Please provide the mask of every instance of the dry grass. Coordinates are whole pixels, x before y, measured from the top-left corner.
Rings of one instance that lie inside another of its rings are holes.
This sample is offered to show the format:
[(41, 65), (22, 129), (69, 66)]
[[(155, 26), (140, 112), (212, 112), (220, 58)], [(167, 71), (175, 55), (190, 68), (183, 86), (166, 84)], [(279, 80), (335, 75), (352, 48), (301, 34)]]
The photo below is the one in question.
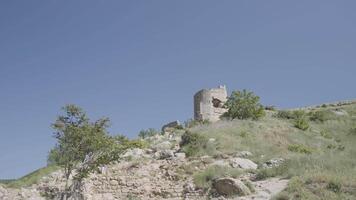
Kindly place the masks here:
[(314, 121), (309, 121), (310, 128), (304, 131), (294, 127), (292, 119), (283, 119), (272, 117), (273, 113), (258, 121), (248, 120), (243, 120), (223, 121), (213, 124), (194, 127), (189, 130), (203, 135), (209, 138), (215, 138), (216, 152), (205, 152), (206, 154), (211, 155), (222, 153), (228, 154), (244, 150), (252, 152), (253, 154), (252, 160), (260, 164), (272, 158), (277, 158), (281, 157), (288, 160), (287, 165), (283, 170), (276, 171), (257, 172), (264, 176), (275, 176), (277, 175), (292, 178), (292, 180), (288, 187), (277, 199), (356, 199), (356, 134), (352, 134), (352, 130), (356, 127), (356, 104), (334, 107), (321, 107), (313, 110), (314, 113), (320, 109), (323, 113), (327, 113), (327, 117), (319, 117), (324, 120), (315, 120), (318, 116), (313, 115)]

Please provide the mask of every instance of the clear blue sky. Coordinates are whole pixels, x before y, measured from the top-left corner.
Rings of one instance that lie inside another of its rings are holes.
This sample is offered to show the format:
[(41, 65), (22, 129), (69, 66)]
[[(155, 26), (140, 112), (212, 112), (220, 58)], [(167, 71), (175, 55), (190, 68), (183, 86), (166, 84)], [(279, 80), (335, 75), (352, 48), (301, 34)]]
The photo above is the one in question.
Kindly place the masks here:
[(70, 1), (50, 0), (2, 0), (0, 7), (0, 178), (16, 178), (45, 165), (47, 152), (55, 144), (50, 126), (64, 104), (73, 103), (83, 107), (94, 120), (105, 115), (112, 120), (111, 132), (125, 134), (130, 137), (135, 137), (140, 129), (152, 127), (158, 128), (166, 122), (177, 119), (183, 121), (192, 117), (193, 107), (192, 96), (198, 89), (226, 84), (229, 90), (246, 88), (260, 95), (263, 103), (284, 108), (301, 106), (346, 99), (356, 98), (356, 1), (309, 1), (236, 1), (180, 0), (175, 1), (157, 0), (153, 1), (81, 0)]

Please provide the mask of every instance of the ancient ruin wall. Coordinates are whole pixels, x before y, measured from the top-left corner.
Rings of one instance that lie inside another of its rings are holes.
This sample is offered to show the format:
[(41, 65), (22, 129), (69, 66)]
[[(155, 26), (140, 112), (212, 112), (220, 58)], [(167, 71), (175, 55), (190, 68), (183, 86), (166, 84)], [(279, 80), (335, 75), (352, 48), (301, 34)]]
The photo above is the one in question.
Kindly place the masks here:
[(215, 122), (219, 120), (221, 115), (227, 111), (223, 106), (227, 99), (227, 91), (225, 86), (219, 86), (218, 88), (206, 89), (201, 90), (194, 95), (194, 119), (197, 120), (207, 120), (213, 122)]

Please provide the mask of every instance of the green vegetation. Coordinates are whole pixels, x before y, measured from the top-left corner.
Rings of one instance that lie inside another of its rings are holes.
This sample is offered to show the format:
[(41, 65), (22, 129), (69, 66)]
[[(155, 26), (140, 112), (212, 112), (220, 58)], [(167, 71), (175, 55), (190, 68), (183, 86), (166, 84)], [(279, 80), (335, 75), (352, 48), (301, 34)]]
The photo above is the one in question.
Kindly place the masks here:
[(309, 117), (311, 121), (321, 122), (321, 123), (335, 118), (335, 114), (329, 110), (316, 110), (318, 111), (313, 111), (309, 113)]
[(288, 150), (292, 152), (302, 153), (306, 154), (310, 154), (312, 153), (312, 149), (301, 144), (291, 144), (288, 146)]
[(199, 187), (199, 188), (208, 189), (210, 186), (211, 188), (212, 181), (217, 178), (224, 177), (233, 177), (235, 178), (242, 174), (242, 172), (241, 170), (228, 167), (218, 166), (214, 165), (207, 168), (206, 169), (195, 174), (194, 174), (193, 178), (195, 185)]
[[(107, 164), (113, 160), (117, 160), (122, 150), (121, 146), (108, 134), (107, 129), (109, 123), (109, 119), (105, 118), (100, 119), (94, 122), (91, 122), (84, 111), (80, 108), (74, 105), (68, 105), (63, 108), (64, 114), (59, 116), (53, 125), (52, 125), (55, 131), (54, 136), (56, 138), (57, 142), (56, 146), (50, 151), (49, 160), (50, 163), (62, 167), (66, 181), (65, 189), (62, 198), (66, 199), (70, 193), (69, 190), (76, 191), (81, 188), (69, 188), (79, 186), (82, 180), (90, 173), (97, 169), (99, 165)], [(68, 185), (68, 181), (71, 175), (73, 175), (73, 182), (71, 186)], [(76, 195), (81, 195), (80, 193)]]
[(309, 124), (306, 118), (304, 117), (300, 117), (302, 118), (298, 118), (294, 121), (294, 125), (295, 127), (300, 129), (304, 131), (308, 129), (309, 128)]
[(190, 128), (201, 125), (206, 125), (211, 123), (207, 120), (203, 120), (201, 121), (199, 120), (190, 119), (184, 122), (184, 127), (186, 128)]
[(14, 180), (6, 180), (2, 182), (5, 186), (13, 188), (17, 188), (26, 187), (36, 183), (43, 177), (48, 175), (53, 172), (60, 169), (58, 168), (60, 167), (56, 166), (52, 165), (52, 166), (45, 167), (37, 170), (33, 172), (18, 179)]
[[(200, 152), (199, 155), (205, 155), (216, 156), (219, 154), (232, 154), (235, 152), (246, 150), (253, 153), (252, 160), (259, 164), (261, 164), (273, 158), (283, 158), (287, 161), (279, 167), (268, 169), (259, 169), (254, 172), (258, 179), (263, 179), (276, 176), (284, 178), (291, 178), (289, 185), (282, 193), (275, 197), (275, 199), (356, 199), (356, 175), (355, 171), (356, 161), (356, 131), (355, 127), (356, 121), (356, 104), (329, 107), (323, 107), (315, 108), (311, 111), (307, 109), (294, 111), (278, 111), (259, 120), (242, 120), (222, 121), (212, 124), (194, 127), (189, 129), (190, 132), (209, 138), (214, 138), (215, 142), (211, 144), (216, 151), (204, 151), (204, 145), (196, 146), (195, 152)], [(196, 173), (197, 178), (195, 180), (203, 186), (208, 186), (211, 175), (210, 170)], [(309, 128), (303, 130), (299, 128), (295, 127), (295, 120), (303, 118), (308, 121)], [(334, 110), (340, 111), (346, 114), (340, 115), (334, 114)]]
[(263, 180), (268, 178), (273, 177), (281, 176), (287, 173), (288, 169), (288, 161), (285, 163), (284, 163), (277, 167), (269, 168), (263, 168), (256, 170), (256, 179), (259, 180)]
[(213, 153), (211, 152), (215, 151), (214, 146), (213, 144), (208, 142), (208, 138), (207, 138), (203, 135), (188, 131), (187, 131), (182, 135), (182, 139), (180, 143), (180, 146), (183, 147), (183, 152), (185, 152), (187, 156), (195, 156), (204, 154), (208, 152)]
[(310, 127), (308, 117), (307, 119), (307, 114), (305, 111), (301, 110), (287, 111), (289, 110), (281, 110), (279, 111), (273, 115), (273, 116), (277, 118), (284, 119), (293, 120), (293, 123), (295, 127), (304, 131), (308, 129)]
[(139, 137), (143, 139), (149, 137), (160, 134), (161, 133), (157, 130), (153, 128), (150, 128), (146, 130), (141, 130), (138, 135)]
[(224, 117), (227, 117), (233, 119), (237, 118), (238, 119), (258, 119), (264, 116), (265, 114), (264, 108), (259, 102), (260, 98), (257, 96), (252, 92), (245, 90), (241, 91), (233, 91), (231, 95), (225, 104), (225, 106), (228, 110), (224, 115)]

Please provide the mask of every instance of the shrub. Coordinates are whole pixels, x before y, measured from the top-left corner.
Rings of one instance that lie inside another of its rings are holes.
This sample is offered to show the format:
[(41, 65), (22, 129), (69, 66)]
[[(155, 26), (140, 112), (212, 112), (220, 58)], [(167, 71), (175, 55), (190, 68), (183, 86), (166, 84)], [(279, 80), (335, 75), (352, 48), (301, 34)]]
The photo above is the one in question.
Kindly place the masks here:
[(200, 188), (206, 189), (210, 187), (211, 187), (212, 181), (215, 179), (225, 177), (230, 177), (237, 178), (240, 174), (241, 176), (242, 172), (241, 170), (228, 167), (218, 166), (219, 165), (215, 165), (211, 166), (202, 171), (198, 172), (193, 175), (194, 184)]
[(321, 136), (327, 139), (331, 139), (332, 138), (331, 134), (327, 131), (326, 130), (322, 130), (320, 133)]
[(263, 107), (266, 109), (264, 110), (276, 111), (276, 107), (272, 105), (271, 106), (267, 106)]
[(273, 116), (275, 117), (283, 119), (296, 119), (304, 117), (307, 114), (302, 110), (296, 110), (292, 111), (288, 110), (280, 110)]
[(256, 179), (259, 180), (263, 180), (272, 177), (280, 176), (286, 174), (288, 170), (288, 162), (285, 162), (280, 165), (276, 167), (270, 168), (263, 168), (258, 170), (256, 174)]
[(254, 186), (249, 180), (243, 179), (245, 180), (242, 180), (244, 184), (248, 187), (251, 192), (254, 193), (256, 191)]
[(148, 145), (148, 143), (146, 141), (138, 139), (131, 140), (126, 137), (126, 136), (121, 135), (117, 135), (112, 138), (120, 145), (120, 146), (123, 150), (135, 148), (145, 149)]
[(352, 127), (351, 129), (350, 127), (349, 134), (350, 135), (356, 136), (356, 127)]
[(183, 151), (185, 152), (187, 156), (192, 156), (197, 154), (202, 151), (206, 150), (208, 146), (208, 139), (202, 135), (201, 135), (197, 133), (192, 133), (188, 131), (187, 131), (182, 135), (182, 139), (180, 143), (180, 146), (183, 147)]
[(338, 182), (334, 181), (330, 181), (327, 185), (326, 187), (327, 189), (336, 193), (339, 193), (341, 190), (341, 184)]
[(292, 152), (302, 153), (306, 154), (310, 154), (312, 153), (312, 149), (311, 149), (308, 147), (301, 144), (292, 144), (288, 146), (288, 150)]
[(247, 118), (257, 119), (264, 116), (265, 114), (264, 108), (259, 102), (260, 98), (253, 93), (246, 90), (242, 90), (244, 91), (233, 91), (231, 95), (225, 104), (225, 106), (228, 110), (223, 116), (223, 117), (227, 117), (233, 119), (237, 118), (238, 119), (249, 119)]
[(141, 130), (138, 135), (139, 137), (144, 139), (145, 138), (150, 137), (156, 135), (160, 133), (159, 131), (153, 128), (150, 128), (146, 130)]
[(309, 113), (309, 117), (311, 121), (324, 122), (331, 119), (333, 114), (331, 111), (325, 110), (319, 110), (321, 111), (317, 111), (311, 112)]
[(293, 116), (293, 112), (291, 111), (284, 110), (280, 110), (275, 114), (273, 115), (274, 117), (284, 119), (291, 119), (295, 118)]
[(299, 118), (295, 119), (294, 124), (295, 127), (304, 131), (308, 129), (309, 128), (309, 124), (306, 118), (304, 117)]

